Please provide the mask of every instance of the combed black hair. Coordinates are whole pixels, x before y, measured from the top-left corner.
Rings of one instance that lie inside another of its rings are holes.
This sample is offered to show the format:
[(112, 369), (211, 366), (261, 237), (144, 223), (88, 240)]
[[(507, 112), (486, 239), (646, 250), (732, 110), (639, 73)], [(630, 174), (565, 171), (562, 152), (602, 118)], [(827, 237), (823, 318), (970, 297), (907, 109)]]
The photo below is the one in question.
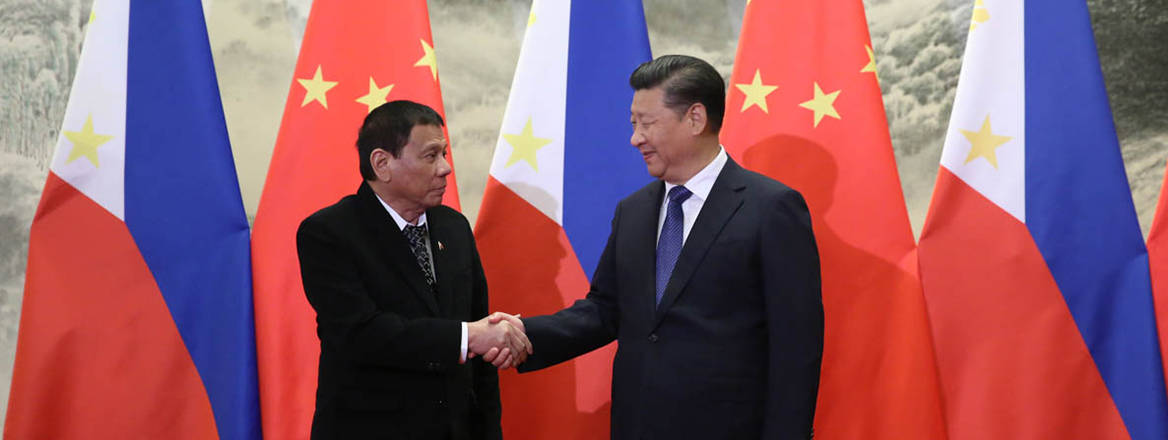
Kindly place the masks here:
[(396, 100), (380, 105), (367, 115), (360, 129), (356, 143), (359, 156), (359, 165), (361, 176), (366, 180), (376, 180), (370, 161), (370, 156), (373, 150), (380, 148), (388, 152), (395, 158), (400, 157), (401, 151), (408, 142), (413, 127), (420, 125), (444, 126), (444, 120), (436, 111), (426, 105), (406, 100)]
[(665, 55), (642, 64), (635, 69), (629, 80), (630, 86), (636, 91), (663, 86), (665, 105), (681, 115), (694, 103), (700, 103), (706, 107), (710, 130), (715, 134), (719, 133), (725, 111), (725, 84), (721, 76), (712, 65), (698, 58), (682, 55)]

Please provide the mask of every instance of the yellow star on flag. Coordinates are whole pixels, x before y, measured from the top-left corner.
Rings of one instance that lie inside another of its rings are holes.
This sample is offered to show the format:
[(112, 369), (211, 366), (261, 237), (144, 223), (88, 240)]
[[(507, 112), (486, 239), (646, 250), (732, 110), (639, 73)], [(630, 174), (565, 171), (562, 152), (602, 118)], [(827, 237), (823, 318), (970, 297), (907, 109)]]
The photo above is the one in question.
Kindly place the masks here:
[(369, 80), (369, 93), (355, 100), (358, 102), (364, 104), (368, 107), (368, 112), (372, 112), (374, 109), (387, 101), (387, 97), (394, 86), (394, 84), (390, 84), (384, 87), (378, 87), (372, 76)]
[(534, 11), (534, 7), (533, 10), (530, 12), (528, 21), (527, 26), (529, 27), (533, 25), (536, 21), (536, 15)]
[(302, 107), (313, 101), (317, 101), (326, 109), (328, 108), (327, 99), (327, 92), (339, 83), (336, 81), (324, 81), (322, 73), (322, 69), (319, 64), (313, 77), (308, 79), (302, 79), (298, 78), (297, 80), (305, 89), (306, 93), (302, 103)]
[(504, 139), (514, 148), (505, 166), (505, 168), (510, 166), (521, 160), (526, 161), (538, 173), (537, 156), (538, 150), (552, 142), (552, 139), (534, 137), (532, 123), (532, 119), (530, 116), (520, 134), (503, 134)]
[(961, 129), (960, 131), (971, 144), (971, 149), (964, 163), (968, 163), (979, 157), (985, 158), (995, 169), (998, 167), (996, 155), (996, 149), (1008, 141), (1012, 139), (1012, 137), (997, 135), (993, 134), (990, 119), (988, 113), (979, 131), (975, 132)]
[(435, 53), (432, 46), (424, 40), (420, 40), (424, 54), (414, 65), (414, 67), (429, 67), (431, 71), (434, 80), (437, 80), (437, 70)]
[(826, 115), (837, 119), (841, 119), (834, 107), (834, 103), (841, 91), (838, 90), (828, 94), (824, 94), (817, 82), (813, 83), (814, 91), (813, 99), (799, 104), (802, 107), (814, 111), (814, 122), (813, 126), (817, 127), (821, 120)]
[(970, 27), (970, 31), (973, 31), (979, 24), (987, 22), (990, 18), (988, 10), (984, 4), (984, 0), (976, 0), (975, 7), (972, 12)]
[(745, 97), (741, 110), (742, 113), (752, 106), (757, 106), (765, 113), (769, 113), (766, 99), (768, 95), (778, 88), (777, 86), (763, 84), (761, 79), (760, 70), (756, 69), (752, 82), (748, 84), (735, 84), (735, 87), (744, 93)]
[(64, 131), (63, 133), (68, 140), (73, 143), (73, 147), (65, 163), (69, 163), (84, 155), (95, 167), (99, 167), (97, 151), (98, 147), (112, 139), (115, 136), (98, 134), (94, 132), (92, 118), (92, 114), (89, 114), (80, 132)]
[(874, 54), (873, 50), (870, 45), (865, 45), (865, 49), (869, 58), (869, 62), (862, 68), (861, 73), (870, 72), (876, 74), (877, 72), (876, 67), (876, 63), (874, 59)]

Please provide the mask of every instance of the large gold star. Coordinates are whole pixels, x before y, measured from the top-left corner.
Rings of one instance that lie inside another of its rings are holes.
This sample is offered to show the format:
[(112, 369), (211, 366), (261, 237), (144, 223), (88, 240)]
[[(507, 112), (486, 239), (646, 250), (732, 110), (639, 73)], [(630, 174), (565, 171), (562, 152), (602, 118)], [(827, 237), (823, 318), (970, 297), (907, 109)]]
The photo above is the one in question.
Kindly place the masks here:
[(429, 67), (431, 71), (434, 80), (437, 80), (437, 70), (435, 53), (432, 46), (424, 40), (420, 40), (424, 54), (414, 65), (414, 67)]
[(865, 49), (869, 58), (869, 62), (861, 69), (860, 73), (869, 72), (876, 74), (877, 72), (876, 67), (876, 63), (874, 59), (874, 54), (873, 50), (870, 45), (865, 45)]
[(99, 166), (97, 151), (98, 147), (112, 139), (115, 136), (98, 134), (94, 132), (92, 118), (91, 113), (87, 118), (80, 132), (64, 131), (63, 133), (67, 139), (73, 143), (73, 147), (65, 163), (69, 163), (84, 155), (95, 167)]
[(327, 99), (327, 92), (339, 83), (336, 81), (324, 81), (322, 73), (322, 69), (319, 64), (313, 77), (308, 79), (297, 79), (300, 85), (304, 86), (306, 92), (302, 103), (302, 107), (313, 101), (317, 101), (326, 109), (328, 108)]
[(742, 113), (752, 106), (757, 106), (765, 113), (769, 113), (767, 105), (766, 97), (779, 87), (776, 86), (763, 84), (761, 79), (760, 70), (756, 69), (752, 82), (748, 84), (742, 83), (734, 86), (744, 93), (745, 97), (741, 110)]
[(537, 156), (538, 150), (552, 142), (552, 139), (534, 137), (532, 123), (532, 119), (530, 116), (520, 134), (503, 134), (504, 139), (514, 148), (504, 168), (511, 166), (520, 160), (526, 161), (538, 173)]
[(799, 104), (802, 107), (814, 111), (814, 122), (813, 126), (817, 127), (821, 120), (826, 115), (837, 119), (841, 119), (834, 107), (834, 103), (841, 91), (838, 90), (828, 94), (824, 94), (817, 82), (813, 82), (814, 91), (813, 99)]
[(387, 97), (394, 86), (394, 84), (390, 84), (384, 87), (378, 87), (372, 76), (369, 80), (369, 93), (355, 100), (358, 102), (364, 104), (368, 107), (368, 112), (372, 112), (374, 109), (387, 101)]
[(1012, 137), (996, 135), (992, 133), (990, 115), (987, 115), (979, 131), (975, 132), (961, 129), (961, 132), (971, 144), (971, 149), (964, 163), (966, 164), (979, 157), (984, 157), (996, 170), (997, 166), (996, 149), (1011, 139)]

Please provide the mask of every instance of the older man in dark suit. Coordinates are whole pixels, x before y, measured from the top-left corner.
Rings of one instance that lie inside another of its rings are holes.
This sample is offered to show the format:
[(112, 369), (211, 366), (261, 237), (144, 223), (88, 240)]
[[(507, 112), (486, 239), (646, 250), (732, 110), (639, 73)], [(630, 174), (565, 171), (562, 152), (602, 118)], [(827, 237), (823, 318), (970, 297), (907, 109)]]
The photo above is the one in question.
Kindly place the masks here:
[(427, 106), (407, 101), (393, 101), (374, 109), (363, 122), (357, 142), (361, 175), (365, 180), (355, 193), (305, 219), (299, 228), (297, 240), (304, 290), (316, 313), (321, 349), (317, 398), (311, 434), (313, 439), (425, 439), (476, 440), (501, 438), (499, 391), (495, 366), (506, 367), (523, 359), (531, 350), (526, 337), (508, 322), (487, 323), (487, 286), (468, 221), (455, 210), (440, 205), (450, 167), (445, 159), (446, 144), (441, 116)]
[(799, 193), (779, 182), (744, 169), (731, 160), (717, 141), (726, 99), (721, 76), (706, 62), (687, 56), (665, 56), (639, 66), (629, 80), (635, 92), (631, 107), (632, 143), (642, 155), (650, 174), (660, 179), (627, 197), (616, 206), (610, 235), (586, 298), (553, 315), (505, 320), (524, 327), (536, 351), (519, 370), (529, 371), (554, 365), (617, 340), (620, 344), (613, 364), (612, 439), (805, 439), (811, 436), (823, 342), (823, 320), (818, 259), (807, 206)]

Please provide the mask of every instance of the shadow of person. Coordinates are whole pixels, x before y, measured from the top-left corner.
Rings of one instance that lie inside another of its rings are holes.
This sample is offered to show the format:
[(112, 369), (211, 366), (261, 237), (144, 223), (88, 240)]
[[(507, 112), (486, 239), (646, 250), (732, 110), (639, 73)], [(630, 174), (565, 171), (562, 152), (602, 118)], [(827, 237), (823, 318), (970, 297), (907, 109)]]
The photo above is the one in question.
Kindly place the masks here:
[[(873, 206), (869, 188), (861, 176), (840, 176), (837, 161), (822, 145), (808, 139), (789, 135), (776, 135), (748, 147), (742, 156), (743, 166), (776, 179), (798, 190), (808, 203), (819, 253), (825, 314), (825, 341), (817, 419), (841, 420), (836, 416), (870, 412), (871, 405), (904, 396), (921, 377), (912, 377), (915, 370), (903, 364), (929, 365), (921, 356), (931, 356), (931, 351), (920, 351), (920, 344), (930, 344), (923, 308), (918, 278), (896, 265), (912, 252), (911, 234), (904, 246), (888, 246), (897, 240), (896, 234), (911, 232), (896, 230), (904, 206)], [(816, 433), (826, 438), (863, 436), (864, 432), (885, 432), (881, 427), (902, 417), (884, 417), (884, 421), (850, 417), (847, 424), (816, 425)], [(864, 249), (875, 249), (885, 255), (878, 255)]]
[[(522, 198), (509, 188), (500, 185), (494, 189), (501, 192), (479, 214), (480, 220), (476, 226), (476, 239), (481, 252), (491, 299), (490, 310), (521, 314), (526, 317), (554, 313), (568, 305), (564, 297), (582, 297), (590, 287), (574, 256), (562, 227), (531, 204), (557, 203), (551, 195), (539, 188), (520, 186), (515, 190), (524, 194)], [(567, 365), (571, 362), (520, 375), (513, 368), (499, 373), (503, 416), (504, 437), (515, 439), (589, 439), (606, 438), (609, 434), (609, 403), (592, 412), (577, 408), (577, 370)], [(537, 352), (541, 349), (537, 344), (533, 349)]]

